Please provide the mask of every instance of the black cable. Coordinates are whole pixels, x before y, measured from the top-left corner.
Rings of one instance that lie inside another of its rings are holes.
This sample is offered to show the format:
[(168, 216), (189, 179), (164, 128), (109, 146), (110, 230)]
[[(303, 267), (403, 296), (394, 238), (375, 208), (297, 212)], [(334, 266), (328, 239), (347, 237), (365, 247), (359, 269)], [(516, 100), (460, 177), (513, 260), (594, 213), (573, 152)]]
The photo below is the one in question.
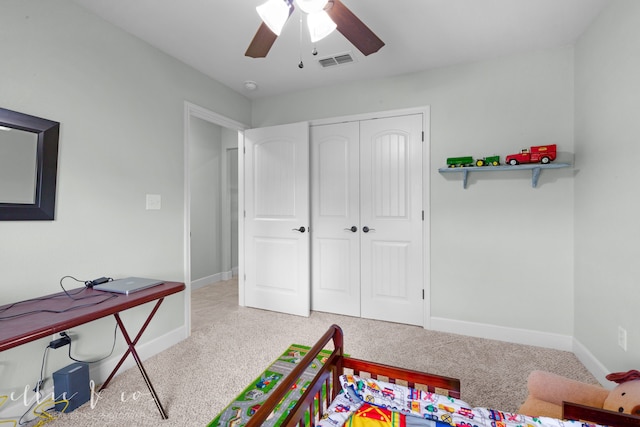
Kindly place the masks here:
[[(110, 357), (113, 353), (115, 348), (116, 341), (117, 327), (117, 323), (114, 328), (113, 341), (111, 350), (109, 354), (99, 359), (91, 361), (86, 361), (75, 359), (71, 354), (71, 350), (72, 352), (71, 346), (72, 340), (70, 340), (68, 353), (68, 357), (72, 360), (77, 362), (86, 363), (90, 364), (100, 362)], [(60, 334), (63, 336), (69, 336), (64, 332)]]
[(32, 410), (38, 403), (39, 402), (39, 398), (32, 403), (32, 404), (20, 417), (18, 421), (18, 425), (22, 426), (33, 421), (33, 419), (31, 420), (24, 420), (24, 419)]
[[(66, 295), (70, 298), (74, 300), (79, 300), (91, 298), (94, 296), (89, 296), (81, 298), (74, 298), (75, 295), (79, 294), (89, 288), (91, 288), (98, 283), (102, 283), (113, 280), (110, 278), (105, 278), (97, 279), (93, 281), (83, 281), (76, 278), (72, 276), (66, 275), (68, 276), (63, 276), (60, 280), (60, 286)], [(62, 283), (65, 278), (72, 279), (80, 283), (84, 283), (85, 289), (81, 289), (73, 294), (69, 293), (64, 287)], [(104, 282), (96, 282), (99, 280), (104, 280)]]
[[(33, 390), (33, 391), (39, 395), (40, 395), (40, 389), (45, 380), (44, 377), (44, 370), (46, 357), (48, 353), (49, 347), (50, 346), (46, 346), (44, 351), (42, 360), (40, 373), (40, 377), (36, 385)], [(41, 396), (38, 396), (38, 401), (40, 397)]]
[[(106, 296), (102, 294), (94, 294), (79, 298), (73, 297), (88, 290), (87, 283), (92, 283), (89, 281), (82, 281), (70, 276), (63, 276), (60, 280), (60, 285), (66, 296), (67, 297), (75, 301), (80, 301), (88, 299), (106, 297), (99, 301), (75, 306), (62, 310), (39, 309), (0, 317), (0, 321), (14, 319), (23, 316), (39, 313), (54, 313), (58, 314), (67, 312), (91, 306), (100, 304), (118, 296), (117, 294), (110, 294)], [(10, 304), (0, 309), (0, 313), (3, 313), (16, 306), (27, 302), (51, 300), (56, 298), (65, 297), (62, 295), (55, 295), (51, 296), (34, 298)], [(69, 293), (64, 287), (62, 283), (65, 278), (70, 278), (86, 285), (85, 287), (73, 293)]]
[[(7, 316), (0, 317), (0, 321), (4, 320), (8, 320), (27, 315), (38, 313), (53, 313), (57, 314), (64, 313), (87, 307), (94, 306), (105, 302), (111, 299), (119, 297), (115, 294), (111, 294), (102, 300), (97, 302), (89, 303), (75, 306), (62, 310), (56, 310), (42, 309), (25, 312)], [(98, 297), (103, 295), (95, 295), (86, 298)]]
[(9, 304), (0, 308), (0, 313), (4, 312), (18, 305), (30, 302), (37, 301), (41, 301), (53, 299), (58, 298), (66, 297), (66, 295), (55, 295), (53, 296), (49, 296), (33, 298), (16, 302), (14, 303)]
[(80, 283), (83, 283), (87, 288), (87, 281), (82, 281), (72, 276), (66, 275), (68, 276), (63, 276), (60, 280), (60, 286), (66, 295), (70, 298), (75, 300), (75, 298), (73, 298), (73, 295), (76, 295), (84, 291), (85, 291), (85, 289), (81, 289), (75, 293), (71, 294), (65, 289), (62, 283), (64, 279), (69, 278), (70, 278)]
[(36, 399), (19, 418), (17, 424), (21, 426), (31, 422), (34, 420), (23, 420), (32, 410), (35, 406), (41, 402), (42, 396), (40, 390), (44, 381), (44, 370), (46, 357), (48, 353), (49, 347), (47, 346), (44, 351), (42, 361), (40, 373), (40, 377), (35, 386), (32, 392), (36, 393)]

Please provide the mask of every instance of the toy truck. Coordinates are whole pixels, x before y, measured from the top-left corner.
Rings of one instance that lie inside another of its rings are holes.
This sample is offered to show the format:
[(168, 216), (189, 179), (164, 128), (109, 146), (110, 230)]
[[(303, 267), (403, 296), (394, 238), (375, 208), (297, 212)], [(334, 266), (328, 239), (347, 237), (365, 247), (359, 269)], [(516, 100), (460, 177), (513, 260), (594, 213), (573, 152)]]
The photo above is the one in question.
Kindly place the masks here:
[(505, 162), (510, 165), (515, 165), (523, 163), (539, 163), (546, 164), (556, 159), (556, 143), (551, 145), (537, 146), (532, 146), (528, 149), (524, 149), (519, 153), (506, 156)]

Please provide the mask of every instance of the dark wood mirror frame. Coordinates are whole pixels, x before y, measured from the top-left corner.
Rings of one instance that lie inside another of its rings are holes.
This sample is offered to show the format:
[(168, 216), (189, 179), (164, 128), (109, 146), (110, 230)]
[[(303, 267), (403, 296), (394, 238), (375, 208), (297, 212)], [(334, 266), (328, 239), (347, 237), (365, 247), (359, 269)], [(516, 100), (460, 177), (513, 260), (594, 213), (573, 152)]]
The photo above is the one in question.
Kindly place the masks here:
[(14, 220), (18, 221), (25, 220), (53, 220), (55, 216), (55, 209), (59, 130), (60, 123), (53, 121), (1, 108), (0, 109), (0, 126), (31, 132), (37, 135), (36, 182), (34, 197), (34, 203), (30, 204), (10, 203), (4, 203), (0, 200), (0, 220)]

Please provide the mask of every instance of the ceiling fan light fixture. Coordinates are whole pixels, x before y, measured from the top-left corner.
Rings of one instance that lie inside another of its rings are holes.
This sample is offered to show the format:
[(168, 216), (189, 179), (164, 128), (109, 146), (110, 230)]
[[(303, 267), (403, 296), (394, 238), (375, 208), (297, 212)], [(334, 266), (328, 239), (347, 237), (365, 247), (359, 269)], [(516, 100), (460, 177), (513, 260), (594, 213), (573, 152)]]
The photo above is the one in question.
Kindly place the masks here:
[(279, 36), (287, 20), (292, 12), (292, 7), (291, 0), (268, 0), (255, 8), (260, 17), (273, 33)]
[(305, 13), (309, 14), (321, 11), (327, 6), (328, 0), (296, 0), (297, 6)]
[(330, 34), (336, 29), (337, 25), (324, 10), (320, 10), (320, 11), (308, 14), (307, 21), (311, 42), (314, 43), (324, 38)]

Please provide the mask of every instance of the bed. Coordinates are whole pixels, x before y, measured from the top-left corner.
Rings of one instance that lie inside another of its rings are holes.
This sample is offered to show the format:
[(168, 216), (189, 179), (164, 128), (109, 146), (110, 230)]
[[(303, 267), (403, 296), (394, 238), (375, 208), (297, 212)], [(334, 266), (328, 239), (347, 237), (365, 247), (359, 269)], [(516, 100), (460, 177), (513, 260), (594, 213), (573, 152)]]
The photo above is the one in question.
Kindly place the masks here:
[[(620, 427), (640, 426), (640, 417), (586, 407), (564, 402), (564, 418), (577, 421), (564, 421), (547, 418), (533, 418), (486, 408), (472, 408), (461, 399), (460, 383), (458, 379), (395, 367), (345, 356), (344, 349), (343, 332), (339, 326), (332, 325), (270, 395), (244, 426), (249, 427), (262, 426), (281, 405), (307, 367), (316, 361), (320, 352), (333, 341), (333, 350), (328, 357), (323, 358), (324, 363), (301, 393), (295, 404), (282, 419), (281, 426), (314, 426), (367, 425), (455, 427), (588, 427), (600, 425)], [(354, 416), (375, 419), (371, 424), (354, 422)], [(375, 417), (366, 415), (375, 412)]]

